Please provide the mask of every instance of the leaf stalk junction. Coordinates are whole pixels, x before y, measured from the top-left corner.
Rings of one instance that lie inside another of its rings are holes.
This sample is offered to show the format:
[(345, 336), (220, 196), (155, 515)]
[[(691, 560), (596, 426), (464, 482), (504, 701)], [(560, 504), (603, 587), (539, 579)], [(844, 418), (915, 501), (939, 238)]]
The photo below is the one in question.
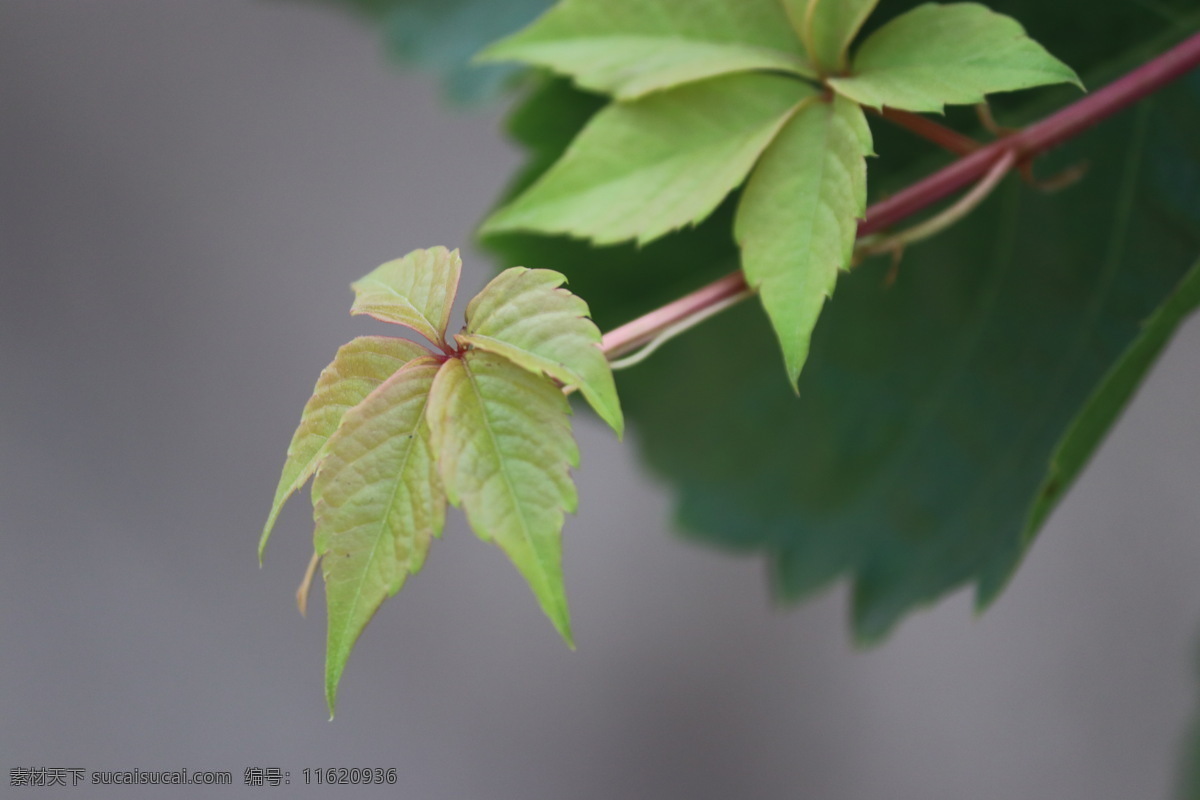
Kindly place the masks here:
[[(983, 200), (1010, 169), (1028, 164), (1033, 158), (1074, 137), (1160, 89), (1200, 65), (1200, 34), (1196, 34), (1100, 89), (1029, 126), (984, 145), (916, 114), (886, 110), (881, 115), (962, 156), (957, 161), (868, 208), (858, 227), (859, 255), (891, 251), (930, 236), (959, 220)], [(604, 334), (600, 347), (615, 367), (633, 366), (668, 340), (754, 293), (740, 269)], [(867, 239), (973, 183), (975, 187), (953, 205), (931, 219), (886, 239)], [(640, 348), (646, 349), (630, 358), (619, 359)]]

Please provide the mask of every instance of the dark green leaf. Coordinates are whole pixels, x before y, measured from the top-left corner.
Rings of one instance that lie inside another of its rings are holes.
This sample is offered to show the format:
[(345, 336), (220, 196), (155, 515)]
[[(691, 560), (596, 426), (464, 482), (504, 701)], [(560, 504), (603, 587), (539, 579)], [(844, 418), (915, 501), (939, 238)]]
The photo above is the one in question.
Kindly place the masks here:
[[(1094, 165), (1081, 185), (1048, 197), (1011, 183), (961, 225), (907, 254), (894, 287), (885, 286), (886, 263), (870, 262), (844, 277), (816, 332), (797, 401), (773, 374), (774, 346), (763, 313), (749, 304), (726, 313), (665, 347), (650, 363), (617, 376), (626, 412), (636, 427), (647, 458), (679, 490), (681, 519), (694, 535), (719, 545), (769, 554), (779, 596), (791, 599), (846, 574), (855, 581), (855, 621), (860, 637), (877, 638), (906, 612), (964, 584), (977, 581), (984, 599), (1005, 581), (1027, 545), (1026, 522), (1071, 425), (1118, 363), (1136, 364), (1142, 327), (1174, 295), (1200, 251), (1199, 82), (1194, 77), (1143, 108), (1112, 120), (1055, 156), (1058, 166), (1085, 157)], [(489, 241), (516, 263), (564, 270), (605, 328), (687, 290), (730, 263), (734, 250), (715, 224), (669, 238), (635, 271), (633, 250), (591, 250), (557, 239), (498, 237)], [(1113, 415), (1125, 398), (1114, 392), (1103, 415)], [(1086, 450), (1086, 439), (1070, 438), (1067, 447)], [(539, 111), (526, 108), (527, 133)], [(1142, 10), (1121, 7), (1134, 24)], [(738, 375), (740, 381), (713, 381), (712, 375)], [(884, 183), (897, 183), (883, 163)]]
[[(1196, 263), (1170, 296), (1145, 322), (1140, 333), (1111, 368), (1068, 430), (1051, 459), (1050, 469), (1035, 502), (1025, 529), (1026, 539), (1031, 540), (1059, 499), (1069, 488), (1123, 408), (1139, 387), (1147, 372), (1182, 320), (1200, 306), (1200, 262)], [(988, 591), (985, 602), (995, 591)]]
[[(1163, 206), (1163, 179), (1177, 180), (1176, 169), (1148, 144), (1150, 124), (1165, 125), (1164, 113), (1138, 120), (1128, 115), (1072, 145), (1071, 154), (1096, 164), (1082, 187), (1047, 198), (1011, 184), (965, 223), (907, 254), (895, 286), (885, 283), (886, 264), (868, 263), (843, 280), (817, 331), (797, 401), (771, 383), (765, 372), (770, 341), (752, 309), (742, 309), (675, 345), (622, 390), (628, 414), (638, 423), (651, 460), (671, 475), (682, 492), (685, 524), (718, 543), (762, 548), (772, 555), (777, 590), (784, 598), (797, 597), (845, 573), (855, 577), (854, 615), (860, 637), (879, 638), (910, 608), (929, 602), (963, 582), (977, 581), (985, 598), (1005, 580), (1027, 545), (1026, 521), (1061, 440), (1107, 373), (1136, 345), (1143, 325), (1174, 293), (1200, 250), (1200, 224)], [(745, 381), (726, 393), (711, 385), (684, 388), (701, 375), (740, 369)], [(1114, 393), (1104, 414), (1112, 418), (1124, 397)], [(665, 394), (676, 399), (671, 409), (657, 399)], [(1073, 438), (1072, 449), (1091, 449)]]
[(349, 9), (364, 15), (380, 28), (389, 51), (397, 58), (442, 76), (447, 93), (454, 99), (467, 102), (490, 99), (498, 95), (519, 70), (509, 65), (483, 65), (472, 63), (473, 56), (487, 44), (525, 26), (551, 5), (554, 0), (319, 0), (325, 3)]

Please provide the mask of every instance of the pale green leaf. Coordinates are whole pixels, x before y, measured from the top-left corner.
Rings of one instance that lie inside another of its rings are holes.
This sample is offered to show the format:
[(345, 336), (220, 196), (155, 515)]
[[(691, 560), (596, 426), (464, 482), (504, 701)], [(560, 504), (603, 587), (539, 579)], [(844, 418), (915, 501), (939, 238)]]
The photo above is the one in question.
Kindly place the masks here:
[(260, 539), (259, 548), (260, 562), (272, 529), (283, 505), (289, 496), (301, 487), (315, 471), (326, 452), (328, 439), (333, 435), (347, 410), (361, 402), (368, 394), (409, 361), (429, 354), (429, 350), (414, 342), (390, 337), (370, 336), (356, 338), (340, 348), (334, 359), (321, 373), (313, 393), (304, 408), (300, 422), (288, 448), (287, 457), (268, 518)]
[(414, 250), (401, 258), (385, 263), (351, 285), (356, 296), (350, 313), (368, 315), (380, 320), (404, 325), (419, 333), (433, 343), (442, 344), (461, 269), (461, 261), (458, 250), (450, 251), (441, 246), (428, 249)]
[(382, 602), (400, 589), (408, 575), (421, 569), (432, 537), (440, 535), (444, 521), (445, 497), (436, 469), (425, 412), (430, 389), (440, 364), (428, 356), (410, 363), (391, 376), (360, 403), (348, 411), (329, 442), (328, 451), (314, 480), (315, 549), (322, 558), (328, 613), (326, 668), (326, 696), (332, 714), (338, 682), (355, 641)]
[(473, 349), (460, 358), (445, 362), (434, 381), (429, 403), (429, 419), (443, 483), (450, 501), (463, 507), (473, 529), (482, 540), (493, 541), (504, 550), (527, 581), (542, 608), (569, 645), (573, 646), (561, 565), (561, 532), (565, 512), (574, 512), (578, 498), (568, 470), (578, 464), (578, 451), (569, 425), (569, 406), (563, 393), (547, 378), (531, 373), (495, 354)]
[(775, 75), (743, 74), (716, 78), (666, 91), (629, 103), (615, 103), (600, 111), (547, 173), (511, 203), (497, 211), (483, 226), (483, 233), (518, 230), (565, 233), (603, 243), (635, 239), (643, 243), (705, 218), (742, 180), (799, 102), (816, 91), (791, 79)]
[(850, 77), (832, 78), (829, 83), (842, 94), (862, 104), (878, 108), (884, 106), (913, 111), (942, 112), (945, 104), (971, 104), (983, 102), (986, 94), (1060, 83), (1073, 83), (1083, 88), (1075, 72), (1027, 36), (1019, 22), (974, 3), (940, 5), (929, 3), (920, 6), (892, 20), (868, 37), (854, 56)]
[(601, 333), (590, 318), (586, 302), (560, 286), (567, 281), (561, 273), (544, 269), (533, 270), (517, 267), (506, 270), (490, 282), (468, 305), (466, 333), (456, 336), (459, 342), (503, 356), (524, 369), (545, 374), (569, 387), (578, 388), (595, 410), (620, 436), (623, 430), (623, 419), (610, 366), (600, 347)]
[(749, 284), (758, 290), (782, 347), (789, 380), (795, 385), (808, 353), (810, 336), (827, 298), (832, 295), (839, 270), (849, 267), (859, 217), (864, 216), (866, 195), (866, 169), (864, 157), (871, 153), (871, 136), (860, 107), (838, 96), (831, 102), (812, 100), (795, 115), (766, 152), (747, 185), (737, 213), (734, 233), (741, 247), (743, 269)]
[(814, 76), (806, 61), (800, 42), (788, 28), (788, 20), (776, 0), (563, 0), (527, 28), (495, 44), (480, 55), (485, 60), (517, 60), (546, 67), (572, 76), (581, 87), (609, 94), (625, 101), (651, 92), (723, 74), (753, 70), (772, 70)]
[(835, 74), (844, 71), (847, 65), (846, 54), (849, 45), (877, 4), (879, 0), (782, 0), (795, 29), (799, 32), (813, 64), (824, 74)]

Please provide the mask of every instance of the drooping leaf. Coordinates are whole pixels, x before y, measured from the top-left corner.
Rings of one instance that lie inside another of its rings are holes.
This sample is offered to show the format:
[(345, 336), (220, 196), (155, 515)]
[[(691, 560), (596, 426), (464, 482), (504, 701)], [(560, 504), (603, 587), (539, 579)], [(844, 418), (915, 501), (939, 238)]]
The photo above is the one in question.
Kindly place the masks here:
[(288, 448), (287, 457), (268, 518), (260, 539), (259, 552), (260, 560), (279, 513), (288, 497), (302, 486), (316, 470), (327, 449), (328, 439), (333, 435), (347, 410), (357, 405), (373, 390), (405, 364), (430, 352), (415, 342), (389, 337), (369, 336), (356, 338), (339, 349), (334, 359), (321, 373), (312, 395), (305, 405), (299, 425)]
[(677, 85), (734, 72), (753, 70), (772, 70), (814, 76), (799, 41), (792, 32), (777, 0), (563, 0), (529, 27), (489, 47), (481, 56), (489, 60), (520, 60), (572, 76), (580, 86), (627, 100)]
[(799, 33), (813, 63), (824, 74), (837, 74), (847, 67), (846, 55), (849, 45), (877, 4), (879, 0), (783, 0), (794, 27)]
[(871, 154), (871, 134), (860, 107), (838, 96), (831, 102), (812, 100), (796, 113), (767, 150), (748, 183), (738, 209), (734, 231), (742, 250), (742, 264), (748, 284), (757, 289), (780, 341), (790, 384), (796, 383), (808, 351), (810, 336), (827, 298), (832, 296), (839, 271), (848, 268), (860, 219), (866, 207), (866, 155)]
[(849, 77), (830, 78), (830, 84), (842, 94), (862, 104), (878, 108), (884, 106), (913, 111), (941, 112), (946, 104), (970, 104), (984, 102), (986, 94), (1060, 83), (1073, 83), (1083, 88), (1075, 72), (1027, 36), (1019, 22), (976, 3), (927, 4), (901, 15), (870, 35), (856, 52)]
[(444, 487), (451, 502), (464, 508), (472, 528), (482, 540), (493, 541), (503, 549), (527, 581), (542, 608), (567, 643), (573, 647), (569, 615), (561, 568), (561, 531), (565, 512), (574, 512), (578, 498), (568, 468), (578, 465), (578, 451), (571, 434), (568, 403), (562, 392), (548, 378), (530, 372), (495, 354), (471, 349), (461, 359), (447, 360), (435, 379), (429, 401), (429, 419)]
[(614, 103), (595, 116), (559, 161), (540, 179), (509, 205), (498, 210), (484, 225), (483, 233), (518, 230), (564, 233), (605, 243), (634, 239), (644, 243), (674, 229), (693, 224), (708, 216), (726, 195), (740, 183), (799, 102), (816, 91), (782, 76), (745, 74), (720, 77), (666, 91), (627, 104)]
[(462, 343), (500, 355), (527, 370), (545, 374), (569, 387), (577, 387), (595, 410), (620, 436), (623, 431), (623, 419), (610, 366), (599, 346), (602, 335), (590, 318), (587, 303), (561, 286), (566, 280), (562, 274), (551, 270), (530, 270), (518, 267), (506, 270), (490, 282), (468, 305), (466, 333), (455, 337)]
[(380, 320), (403, 325), (417, 332), (434, 344), (442, 343), (461, 272), (461, 261), (458, 250), (450, 251), (443, 247), (413, 250), (402, 258), (385, 263), (351, 285), (356, 295), (351, 314), (365, 314)]
[[(748, 303), (722, 314), (667, 345), (646, 365), (617, 374), (625, 414), (636, 427), (644, 456), (677, 490), (680, 523), (697, 540), (768, 556), (779, 598), (793, 599), (844, 576), (855, 582), (855, 625), (861, 638), (877, 638), (904, 614), (967, 583), (979, 583), (981, 599), (1006, 579), (1028, 545), (1027, 522), (1063, 436), (1147, 321), (1173, 295), (1200, 249), (1200, 85), (1192, 75), (1138, 111), (1124, 113), (1049, 157), (1038, 168), (1044, 175), (1085, 158), (1094, 166), (1078, 186), (1047, 196), (1010, 184), (958, 226), (907, 252), (894, 286), (885, 286), (886, 261), (869, 261), (844, 277), (816, 329), (798, 400), (781, 385), (771, 331), (759, 309)], [(604, 330), (627, 321), (731, 269), (736, 251), (715, 218), (695, 230), (673, 234), (642, 250), (630, 247), (590, 248), (567, 238), (508, 234), (485, 240), (506, 262), (562, 269)], [(1050, 49), (1069, 53), (1095, 83), (1131, 68), (1151, 55), (1146, 40), (1162, 30), (1162, 20), (1136, 2), (1122, 2), (1104, 15), (1089, 15), (1084, 0), (1050, 4), (1014, 0), (1036, 24)], [(540, 121), (566, 105), (559, 87), (531, 99), (516, 131), (545, 164), (571, 133)], [(898, 163), (884, 158), (872, 164), (872, 187), (900, 187), (926, 174), (938, 163)], [(875, 146), (883, 153), (903, 134), (881, 125)], [(1171, 27), (1176, 40), (1196, 27), (1194, 8), (1171, 1), (1180, 13), (1192, 11), (1190, 26)], [(1123, 239), (1110, 235), (1129, 208)], [(1032, 119), (1013, 105), (1012, 122)], [(714, 381), (712, 375), (738, 375), (738, 381)]]
[(427, 399), (439, 364), (428, 356), (409, 363), (372, 391), (362, 402), (347, 411), (335, 434), (329, 440), (327, 453), (314, 480), (315, 549), (322, 558), (328, 613), (328, 632), (326, 658), (326, 693), (330, 711), (334, 710), (337, 686), (353, 645), (381, 603), (400, 589), (408, 575), (421, 570), (431, 539), (441, 534), (444, 520), (445, 498), (434, 461), (426, 415)]

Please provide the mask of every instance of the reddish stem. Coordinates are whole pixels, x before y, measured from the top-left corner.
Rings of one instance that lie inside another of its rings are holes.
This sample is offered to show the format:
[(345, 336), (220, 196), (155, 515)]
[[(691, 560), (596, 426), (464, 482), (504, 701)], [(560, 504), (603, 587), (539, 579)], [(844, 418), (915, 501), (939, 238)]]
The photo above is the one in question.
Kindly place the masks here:
[(745, 290), (746, 284), (742, 273), (737, 271), (615, 329), (604, 335), (601, 346), (606, 355), (611, 359), (633, 350), (652, 339), (666, 328), (714, 304)]
[[(1007, 153), (1011, 152), (1022, 161), (1049, 150), (1158, 90), (1200, 64), (1200, 34), (1195, 34), (1178, 45), (1099, 90), (1022, 130), (980, 148), (896, 194), (868, 208), (866, 218), (858, 227), (859, 237), (887, 228), (980, 179)], [(654, 339), (660, 332), (712, 304), (744, 290), (746, 285), (743, 273), (739, 270), (607, 333), (602, 340), (602, 349), (610, 357), (626, 353)]]
[(983, 145), (969, 137), (926, 117), (911, 112), (884, 107), (881, 111), (875, 112), (881, 117), (896, 124), (952, 153), (961, 156), (969, 154), (981, 148)]

